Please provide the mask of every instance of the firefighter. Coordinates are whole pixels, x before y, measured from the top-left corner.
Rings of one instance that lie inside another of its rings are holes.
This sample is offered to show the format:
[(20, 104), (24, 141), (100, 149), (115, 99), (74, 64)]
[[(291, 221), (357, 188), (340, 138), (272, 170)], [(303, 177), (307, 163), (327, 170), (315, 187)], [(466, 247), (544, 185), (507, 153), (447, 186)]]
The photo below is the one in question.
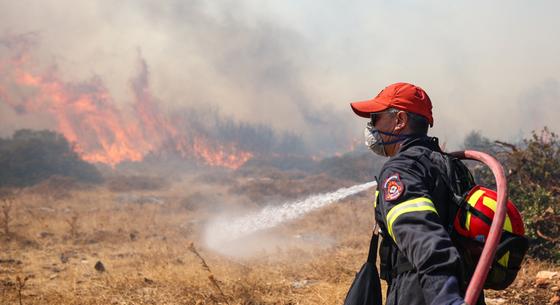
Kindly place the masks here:
[[(395, 83), (385, 88), (373, 99), (351, 103), (351, 107), (357, 115), (370, 119), (365, 130), (366, 145), (376, 154), (386, 157), (390, 157), (383, 167), (377, 179), (378, 185), (375, 201), (375, 216), (383, 238), (379, 252), (381, 261), (380, 275), (388, 284), (386, 305), (456, 305), (465, 304), (463, 298), (466, 288), (460, 255), (449, 236), (448, 229), (452, 222), (450, 192), (439, 176), (446, 174), (437, 138), (427, 136), (428, 128), (433, 126), (432, 105), (429, 97), (423, 89), (408, 83)], [(484, 304), (482, 295), (477, 304)]]

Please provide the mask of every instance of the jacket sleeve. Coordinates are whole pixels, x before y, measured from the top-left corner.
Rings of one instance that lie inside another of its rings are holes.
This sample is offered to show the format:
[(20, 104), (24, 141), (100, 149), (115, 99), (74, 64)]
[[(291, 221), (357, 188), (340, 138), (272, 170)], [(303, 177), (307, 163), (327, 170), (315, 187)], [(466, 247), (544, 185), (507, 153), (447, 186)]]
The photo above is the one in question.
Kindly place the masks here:
[(388, 161), (380, 175), (378, 201), (380, 215), (383, 219), (388, 235), (416, 269), (427, 304), (459, 304), (463, 302), (459, 291), (458, 278), (460, 263), (459, 253), (453, 245), (449, 236), (441, 222), (434, 204), (430, 195), (433, 181), (429, 172), (415, 161), (398, 157)]

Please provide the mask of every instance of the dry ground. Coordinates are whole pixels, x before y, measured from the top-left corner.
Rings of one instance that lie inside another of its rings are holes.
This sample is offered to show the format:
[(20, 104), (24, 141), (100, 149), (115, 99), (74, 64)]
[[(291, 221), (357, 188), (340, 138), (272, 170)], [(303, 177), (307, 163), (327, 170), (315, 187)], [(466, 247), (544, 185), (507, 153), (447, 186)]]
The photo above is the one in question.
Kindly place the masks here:
[[(101, 187), (71, 191), (65, 196), (50, 196), (41, 191), (24, 191), (17, 198), (15, 207), (11, 212), (10, 235), (0, 234), (0, 304), (341, 304), (355, 273), (365, 259), (372, 221), (371, 194), (362, 194), (309, 214), (305, 217), (261, 234), (257, 240), (238, 242), (239, 256), (224, 255), (205, 247), (202, 235), (206, 221), (222, 209), (234, 210), (248, 206), (255, 209), (258, 205), (238, 194), (231, 194), (223, 182), (213, 185), (201, 184), (192, 179), (187, 179), (162, 191), (117, 193)], [(538, 270), (560, 271), (559, 267), (528, 261), (513, 287), (504, 292), (488, 292), (489, 304), (547, 304), (557, 292), (558, 282), (537, 285), (534, 278)], [(105, 271), (95, 270), (96, 262), (102, 262)], [(157, 199), (142, 203), (141, 196)]]

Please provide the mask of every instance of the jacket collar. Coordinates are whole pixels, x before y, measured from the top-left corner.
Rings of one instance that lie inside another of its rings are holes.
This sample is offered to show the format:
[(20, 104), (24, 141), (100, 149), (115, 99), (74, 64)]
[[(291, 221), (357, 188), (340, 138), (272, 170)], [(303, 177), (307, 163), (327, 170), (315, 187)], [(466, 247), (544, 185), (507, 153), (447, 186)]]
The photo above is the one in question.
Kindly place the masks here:
[(409, 138), (403, 141), (402, 144), (397, 153), (398, 154), (412, 147), (417, 146), (422, 146), (428, 148), (432, 150), (441, 152), (441, 147), (440, 149), (438, 138), (434, 137), (425, 136), (421, 136), (419, 137), (415, 137)]

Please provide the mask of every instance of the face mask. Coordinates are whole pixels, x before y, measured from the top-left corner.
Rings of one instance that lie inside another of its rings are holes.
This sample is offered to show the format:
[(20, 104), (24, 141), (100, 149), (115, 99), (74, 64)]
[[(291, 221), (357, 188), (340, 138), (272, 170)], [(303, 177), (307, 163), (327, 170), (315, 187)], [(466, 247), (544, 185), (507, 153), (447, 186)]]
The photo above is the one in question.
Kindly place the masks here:
[(380, 134), (378, 130), (372, 127), (370, 123), (368, 123), (364, 131), (365, 143), (365, 144), (370, 150), (379, 155), (385, 157), (387, 156), (385, 151), (385, 147), (383, 143), (383, 141)]
[[(387, 154), (385, 149), (385, 145), (394, 144), (403, 141), (412, 135), (403, 135), (395, 134), (388, 132), (383, 132), (373, 127), (369, 121), (364, 131), (365, 145), (372, 151), (377, 154), (386, 158)], [(396, 138), (394, 141), (384, 142), (380, 134), (388, 135)]]

